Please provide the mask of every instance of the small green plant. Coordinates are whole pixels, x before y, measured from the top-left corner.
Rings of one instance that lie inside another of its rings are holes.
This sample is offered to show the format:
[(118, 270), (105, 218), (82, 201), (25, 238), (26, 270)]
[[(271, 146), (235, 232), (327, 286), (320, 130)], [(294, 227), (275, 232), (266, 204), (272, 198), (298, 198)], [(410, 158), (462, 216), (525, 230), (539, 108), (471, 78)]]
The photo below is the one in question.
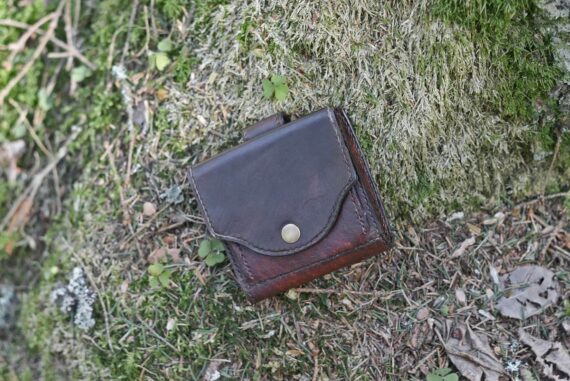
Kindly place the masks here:
[(164, 71), (165, 69), (171, 61), (168, 54), (173, 48), (172, 42), (169, 38), (165, 38), (159, 42), (157, 46), (158, 52), (151, 52), (149, 55), (149, 64), (151, 69), (155, 68), (160, 71)]
[(570, 318), (570, 301), (565, 301), (564, 304), (563, 317)]
[(262, 84), (263, 86), (263, 94), (265, 98), (270, 100), (274, 98), (278, 101), (283, 101), (287, 97), (289, 89), (288, 88), (285, 77), (280, 75), (273, 75), (270, 80), (268, 79), (264, 79)]
[(164, 265), (160, 263), (156, 263), (149, 266), (148, 270), (149, 276), (149, 283), (151, 287), (156, 288), (161, 286), (165, 287), (169, 286), (170, 277), (174, 270), (167, 270)]
[(205, 239), (200, 244), (198, 252), (199, 257), (202, 258), (207, 266), (212, 267), (223, 262), (225, 260), (224, 249), (223, 243), (221, 241), (214, 239), (211, 240)]
[(458, 381), (459, 377), (456, 373), (452, 373), (452, 369), (450, 368), (443, 368), (435, 371), (427, 375), (427, 381)]

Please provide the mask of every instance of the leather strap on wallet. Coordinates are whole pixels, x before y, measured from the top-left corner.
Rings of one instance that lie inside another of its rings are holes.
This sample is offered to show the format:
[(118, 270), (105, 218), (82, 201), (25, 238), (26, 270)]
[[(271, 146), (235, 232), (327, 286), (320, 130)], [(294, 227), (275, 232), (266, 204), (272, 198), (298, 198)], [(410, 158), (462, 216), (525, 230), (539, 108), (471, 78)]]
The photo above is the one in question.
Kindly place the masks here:
[(189, 179), (210, 234), (224, 242), (238, 282), (251, 301), (258, 301), (297, 286), (342, 267), (350, 265), (387, 250), (392, 246), (393, 239), (380, 197), (347, 115), (340, 109), (327, 108), (290, 122), (282, 113), (262, 120), (245, 131), (243, 143), (192, 168), (189, 174)]

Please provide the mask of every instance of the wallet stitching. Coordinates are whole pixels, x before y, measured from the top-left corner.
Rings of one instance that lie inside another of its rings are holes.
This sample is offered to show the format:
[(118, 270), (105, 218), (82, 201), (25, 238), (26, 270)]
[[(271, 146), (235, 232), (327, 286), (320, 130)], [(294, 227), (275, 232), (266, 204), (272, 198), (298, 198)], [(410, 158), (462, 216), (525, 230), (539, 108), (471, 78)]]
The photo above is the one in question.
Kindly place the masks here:
[[(385, 213), (382, 209), (382, 212), (379, 218), (372, 218), (378, 221), (382, 227), (382, 231), (377, 231), (385, 240), (387, 242), (391, 241), (389, 228), (386, 223), (386, 218), (384, 214)], [(362, 153), (361, 149), (357, 146), (360, 149), (355, 150), (358, 157), (362, 162), (365, 172), (367, 176), (371, 181), (374, 192), (377, 194), (379, 193), (375, 183), (371, 174), (370, 169)], [(351, 136), (354, 141), (358, 144), (358, 141), (352, 128), (347, 128), (348, 132)], [(349, 119), (343, 111), (343, 116), (346, 122), (349, 126), (351, 125)], [(380, 206), (383, 210), (381, 202)], [(375, 214), (370, 211), (373, 215)]]
[(370, 203), (367, 196), (365, 191), (362, 188), (362, 193), (365, 199), (365, 203), (364, 201), (363, 203), (365, 207), (365, 212), (364, 210), (365, 215), (369, 216), (372, 223), (371, 224), (373, 228), (373, 231), (378, 235), (384, 238), (385, 238), (380, 231), (380, 230), (377, 223), (377, 218), (374, 218), (374, 215), (370, 207)]
[(239, 244), (234, 245), (234, 246), (240, 257), (242, 262), (243, 263), (249, 279), (254, 280), (251, 270), (243, 253)]
[(292, 274), (299, 273), (307, 270), (313, 267), (316, 267), (321, 264), (332, 261), (342, 256), (347, 255), (351, 252), (359, 250), (362, 248), (380, 241), (386, 243), (386, 241), (383, 241), (383, 237), (378, 237), (374, 239), (366, 242), (354, 248), (346, 250), (335, 255), (310, 264), (308, 264), (300, 268), (292, 270), (258, 282), (252, 284), (248, 284), (246, 288), (246, 293), (250, 294), (248, 291), (256, 287), (264, 284), (268, 282), (274, 281)]
[(202, 199), (192, 170), (190, 170), (190, 175), (197, 197), (206, 217), (207, 223), (213, 235), (230, 240), (232, 238), (237, 239), (249, 247), (256, 251), (260, 250), (267, 253), (282, 253), (287, 254), (300, 251), (310, 246), (322, 237), (322, 233), (332, 226), (331, 220), (335, 218), (340, 209), (340, 205), (345, 196), (347, 191), (354, 183), (356, 179), (351, 177), (351, 168), (347, 159), (345, 149), (343, 146), (339, 131), (340, 127), (333, 116), (330, 107), (327, 111), (328, 118), (331, 122), (347, 171), (349, 175), (349, 180), (342, 190), (330, 213), (326, 223), (323, 228), (314, 235), (305, 245), (291, 249), (267, 249), (256, 245), (239, 235), (228, 236), (216, 232), (213, 224), (210, 218), (207, 208)]
[(366, 231), (363, 219), (359, 212), (358, 212), (354, 194), (356, 193), (356, 186), (350, 193), (351, 198), (354, 206), (355, 213), (360, 224), (363, 235), (366, 235)]

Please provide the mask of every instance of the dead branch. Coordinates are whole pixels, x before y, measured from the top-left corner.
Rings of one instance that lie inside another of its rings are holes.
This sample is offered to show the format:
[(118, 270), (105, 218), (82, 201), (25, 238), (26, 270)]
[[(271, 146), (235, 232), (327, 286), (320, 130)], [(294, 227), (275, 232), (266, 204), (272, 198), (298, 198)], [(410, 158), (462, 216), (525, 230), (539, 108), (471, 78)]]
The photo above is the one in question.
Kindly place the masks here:
[[(76, 58), (92, 70), (96, 70), (97, 66), (90, 61), (81, 53), (73, 46), (69, 45), (61, 40), (54, 36), (50, 36), (49, 41), (51, 42), (56, 46), (67, 51)], [(0, 19), (0, 26), (7, 26), (26, 30), (30, 28), (31, 26), (25, 23), (20, 22), (15, 20), (5, 19)], [(35, 32), (40, 35), (45, 35), (45, 32), (41, 29), (39, 29)]]
[(58, 23), (64, 3), (60, 2), (59, 6), (55, 12), (51, 13), (50, 17), (51, 21), (45, 34), (40, 41), (38, 46), (32, 55), (31, 59), (25, 64), (15, 77), (11, 79), (4, 89), (0, 93), (0, 106), (3, 105), (5, 99), (11, 91), (28, 72), (39, 57), (43, 52), (49, 40), (53, 35)]

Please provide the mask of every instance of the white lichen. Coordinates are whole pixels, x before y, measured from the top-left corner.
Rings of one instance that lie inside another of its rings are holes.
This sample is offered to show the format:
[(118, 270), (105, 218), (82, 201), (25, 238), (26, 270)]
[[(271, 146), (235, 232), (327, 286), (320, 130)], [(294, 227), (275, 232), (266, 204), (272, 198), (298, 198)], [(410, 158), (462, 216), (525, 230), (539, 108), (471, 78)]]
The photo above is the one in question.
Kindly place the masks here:
[(510, 373), (518, 373), (522, 364), (522, 361), (517, 359), (513, 359), (511, 360), (507, 361), (505, 369)]
[(12, 325), (15, 309), (16, 301), (16, 297), (14, 287), (11, 285), (4, 284), (0, 284), (0, 329), (8, 328)]
[(83, 269), (79, 267), (74, 267), (72, 274), (68, 284), (57, 288), (53, 290), (50, 296), (50, 300), (58, 306), (61, 312), (73, 316), (73, 321), (76, 326), (83, 330), (87, 330), (94, 326), (95, 322), (93, 315), (93, 305), (95, 301), (95, 294), (88, 286)]

